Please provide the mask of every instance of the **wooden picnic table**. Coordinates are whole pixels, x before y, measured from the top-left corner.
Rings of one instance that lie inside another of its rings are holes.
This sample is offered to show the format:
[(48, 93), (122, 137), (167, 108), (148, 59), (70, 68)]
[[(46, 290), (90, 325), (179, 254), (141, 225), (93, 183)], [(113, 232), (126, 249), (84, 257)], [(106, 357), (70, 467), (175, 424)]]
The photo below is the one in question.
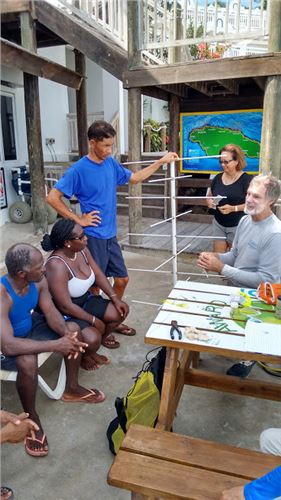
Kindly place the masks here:
[[(157, 428), (170, 431), (184, 385), (188, 385), (206, 388), (278, 401), (281, 401), (281, 384), (262, 380), (240, 378), (199, 369), (199, 356), (201, 352), (242, 360), (253, 360), (268, 363), (281, 363), (280, 355), (249, 352), (245, 351), (245, 328), (249, 317), (264, 322), (270, 330), (272, 322), (280, 326), (281, 337), (281, 321), (276, 318), (274, 306), (267, 305), (256, 299), (256, 290), (242, 289), (227, 286), (188, 281), (178, 281), (161, 308), (145, 336), (145, 343), (166, 347), (166, 359), (159, 414)], [(251, 304), (246, 307), (240, 307), (232, 318), (230, 304), (240, 291), (244, 293), (246, 298), (251, 298)], [(193, 327), (207, 334), (207, 340), (188, 339), (184, 334), (185, 327)], [(173, 341), (170, 336), (171, 321), (175, 319), (182, 333), (182, 339), (178, 339), (177, 331)], [(279, 336), (279, 326), (276, 332)]]

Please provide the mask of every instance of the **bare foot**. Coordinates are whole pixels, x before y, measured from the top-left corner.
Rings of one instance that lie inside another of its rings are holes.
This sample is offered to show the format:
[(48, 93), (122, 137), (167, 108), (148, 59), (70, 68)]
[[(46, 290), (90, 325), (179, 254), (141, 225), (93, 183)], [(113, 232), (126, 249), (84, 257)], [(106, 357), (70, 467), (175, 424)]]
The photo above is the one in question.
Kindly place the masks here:
[(93, 371), (99, 368), (100, 366), (93, 357), (92, 355), (86, 355), (84, 354), (81, 359), (80, 367), (88, 371)]
[(107, 365), (111, 363), (110, 359), (103, 355), (101, 355), (96, 352), (97, 353), (92, 354), (91, 356), (99, 366), (103, 365)]
[(92, 353), (94, 354), (85, 355), (85, 353), (82, 357), (80, 367), (88, 371), (93, 371), (99, 368), (103, 365), (107, 365), (110, 364), (110, 359), (103, 355), (99, 355), (98, 353)]

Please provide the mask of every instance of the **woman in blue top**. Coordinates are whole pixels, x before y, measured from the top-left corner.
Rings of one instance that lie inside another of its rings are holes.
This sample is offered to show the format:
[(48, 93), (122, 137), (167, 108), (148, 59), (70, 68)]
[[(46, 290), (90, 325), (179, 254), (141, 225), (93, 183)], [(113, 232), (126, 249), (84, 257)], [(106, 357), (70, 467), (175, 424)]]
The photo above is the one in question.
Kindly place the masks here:
[(207, 204), (209, 208), (214, 210), (213, 231), (213, 235), (219, 239), (214, 239), (213, 251), (217, 253), (223, 253), (229, 250), (232, 245), (237, 226), (240, 220), (244, 216), (245, 199), (248, 187), (252, 177), (242, 171), (246, 165), (244, 154), (239, 146), (232, 144), (228, 144), (220, 150), (219, 154), (221, 155), (220, 162), (223, 172), (216, 175), (212, 181), (211, 186), (207, 193), (207, 196), (224, 196), (217, 205), (213, 199), (207, 199)]

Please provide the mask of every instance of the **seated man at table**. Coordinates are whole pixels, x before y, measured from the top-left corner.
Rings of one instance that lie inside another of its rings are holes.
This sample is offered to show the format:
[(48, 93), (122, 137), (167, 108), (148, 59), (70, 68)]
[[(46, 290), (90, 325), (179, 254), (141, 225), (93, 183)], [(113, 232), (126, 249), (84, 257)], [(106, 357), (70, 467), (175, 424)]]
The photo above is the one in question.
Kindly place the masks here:
[[(204, 252), (200, 254), (197, 264), (206, 270), (214, 271), (227, 277), (232, 286), (252, 288), (257, 288), (261, 282), (281, 283), (281, 221), (272, 213), (272, 208), (280, 196), (280, 183), (278, 179), (268, 174), (262, 174), (253, 178), (248, 188), (245, 203), (245, 211), (248, 215), (242, 218), (238, 225), (231, 250), (226, 253), (220, 254)], [(254, 362), (250, 360), (234, 364), (227, 372), (230, 375), (245, 377), (249, 374)]]
[[(44, 266), (43, 257), (40, 251), (31, 245), (19, 243), (10, 247), (6, 254), (5, 263), (8, 271), (8, 275), (1, 277), (1, 338), (1, 370), (18, 371), (16, 386), (24, 410), (39, 427), (39, 431), (34, 431), (25, 439), (25, 448), (27, 453), (35, 457), (40, 457), (48, 454), (48, 444), (35, 405), (38, 377), (37, 354), (44, 352), (57, 352), (65, 356), (67, 378), (65, 390), (62, 399), (68, 402), (76, 401), (87, 403), (95, 403), (102, 402), (105, 398), (103, 393), (94, 389), (90, 390), (78, 385), (78, 373), (82, 354), (89, 345), (81, 341), (81, 331), (76, 323), (65, 322), (62, 316), (53, 304), (44, 275)], [(32, 311), (39, 305), (46, 318)]]

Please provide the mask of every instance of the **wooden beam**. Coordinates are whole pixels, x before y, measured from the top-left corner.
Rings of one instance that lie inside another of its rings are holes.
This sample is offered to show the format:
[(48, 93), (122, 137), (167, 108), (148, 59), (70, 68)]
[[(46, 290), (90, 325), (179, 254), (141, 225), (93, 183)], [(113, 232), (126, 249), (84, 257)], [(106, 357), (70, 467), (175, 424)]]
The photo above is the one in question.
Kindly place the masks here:
[[(29, 168), (31, 186), (32, 200), (31, 198), (33, 217), (33, 225), (35, 234), (45, 233), (48, 229), (48, 216), (44, 200), (45, 196), (44, 167), (42, 144), (40, 110), (39, 87), (38, 77), (24, 72), (24, 88), (25, 114), (27, 137)], [(21, 37), (21, 43), (27, 48), (35, 53), (37, 49), (35, 27), (32, 17), (29, 12), (21, 12), (19, 15), (20, 19)]]
[(238, 377), (234, 377), (227, 375), (222, 375), (207, 371), (192, 369), (187, 369), (185, 375), (185, 384), (200, 387), (216, 390), (224, 392), (228, 392), (236, 394), (249, 396), (281, 402), (281, 385), (276, 383), (268, 382), (259, 380), (241, 379)]
[[(80, 157), (85, 156), (88, 152), (88, 145), (87, 130), (88, 126), (87, 117), (87, 98), (86, 79), (84, 78), (80, 89), (76, 91), (76, 105), (77, 127), (78, 142), (79, 154)], [(78, 73), (85, 75), (86, 73), (86, 62), (84, 54), (75, 49), (75, 68)]]
[(184, 83), (224, 80), (252, 77), (259, 77), (273, 75), (281, 75), (281, 52), (275, 52), (262, 55), (221, 59), (189, 62), (182, 64), (132, 70), (124, 72), (124, 88), (142, 87), (156, 85), (162, 85)]
[[(140, 141), (141, 135), (141, 94), (140, 89), (130, 89), (128, 93), (128, 111), (129, 121), (128, 125), (129, 137), (129, 144), (128, 161), (140, 160), (141, 156), (141, 145)], [(129, 199), (129, 233), (141, 233), (142, 215), (142, 199)], [(142, 193), (142, 183), (134, 184), (129, 183), (129, 196), (134, 196), (141, 197)], [(139, 245), (141, 241), (142, 237), (138, 236), (130, 235), (129, 239), (130, 245)], [(141, 169), (141, 165), (131, 165), (131, 171), (135, 172)]]
[(27, 0), (1, 0), (0, 5), (0, 11), (1, 15), (9, 13), (15, 13), (19, 12), (30, 11), (31, 9), (31, 3)]
[(35, 1), (35, 10), (38, 21), (75, 48), (104, 69), (120, 80), (122, 80), (123, 73), (127, 67), (127, 52), (119, 46), (108, 36), (100, 29), (88, 26), (76, 20), (75, 17), (62, 10), (56, 8), (47, 2), (40, 0)]
[(15, 67), (29, 74), (51, 80), (75, 89), (79, 89), (84, 78), (79, 74), (47, 59), (39, 56), (37, 54), (25, 49), (20, 46), (2, 38), (0, 38), (1, 46), (1, 60), (2, 64), (11, 67)]

